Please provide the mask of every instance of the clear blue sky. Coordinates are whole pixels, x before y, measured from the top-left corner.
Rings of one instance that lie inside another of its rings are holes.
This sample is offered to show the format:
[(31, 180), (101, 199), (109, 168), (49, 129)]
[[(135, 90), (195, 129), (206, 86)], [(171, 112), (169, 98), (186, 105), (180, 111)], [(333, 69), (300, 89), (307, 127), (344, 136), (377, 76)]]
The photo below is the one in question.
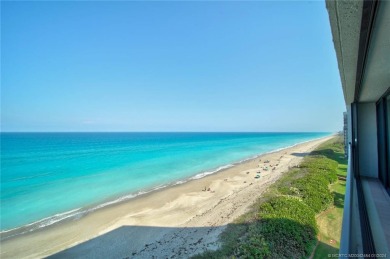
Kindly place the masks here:
[(345, 108), (327, 12), (324, 2), (280, 2), (2, 2), (1, 15), (1, 131), (337, 131), (342, 129), (342, 113)]

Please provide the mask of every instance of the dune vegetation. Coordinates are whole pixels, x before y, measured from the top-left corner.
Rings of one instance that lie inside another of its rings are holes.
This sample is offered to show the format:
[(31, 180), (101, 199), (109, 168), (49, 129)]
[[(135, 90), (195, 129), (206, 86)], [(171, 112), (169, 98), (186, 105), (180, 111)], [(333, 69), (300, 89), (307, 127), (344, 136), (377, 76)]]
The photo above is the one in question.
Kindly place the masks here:
[[(343, 139), (340, 135), (321, 145), (314, 151), (307, 155), (299, 166), (290, 169), (283, 177), (270, 187), (264, 195), (253, 205), (249, 211), (227, 227), (220, 237), (221, 245), (217, 251), (211, 251), (195, 256), (195, 258), (302, 258), (311, 257), (320, 258), (329, 254), (338, 252), (342, 215), (342, 208), (345, 190), (346, 160), (344, 156)], [(332, 228), (330, 232), (328, 228)]]

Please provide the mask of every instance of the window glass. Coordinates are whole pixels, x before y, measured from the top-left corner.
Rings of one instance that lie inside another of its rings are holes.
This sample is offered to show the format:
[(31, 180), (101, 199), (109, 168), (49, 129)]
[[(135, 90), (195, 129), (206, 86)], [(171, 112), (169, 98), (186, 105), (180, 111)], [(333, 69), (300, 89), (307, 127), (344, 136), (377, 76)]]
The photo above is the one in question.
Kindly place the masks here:
[(385, 120), (387, 125), (386, 126), (386, 130), (387, 148), (387, 164), (388, 162), (387, 169), (387, 180), (385, 184), (387, 188), (390, 188), (390, 147), (390, 95), (388, 95), (385, 100), (386, 106), (385, 111), (386, 115), (386, 119)]
[(377, 105), (377, 116), (378, 138), (378, 156), (379, 160), (378, 167), (379, 172), (378, 176), (384, 185), (386, 185), (387, 179), (387, 146), (386, 142), (387, 140), (386, 117), (385, 110), (387, 105), (386, 100), (382, 99)]

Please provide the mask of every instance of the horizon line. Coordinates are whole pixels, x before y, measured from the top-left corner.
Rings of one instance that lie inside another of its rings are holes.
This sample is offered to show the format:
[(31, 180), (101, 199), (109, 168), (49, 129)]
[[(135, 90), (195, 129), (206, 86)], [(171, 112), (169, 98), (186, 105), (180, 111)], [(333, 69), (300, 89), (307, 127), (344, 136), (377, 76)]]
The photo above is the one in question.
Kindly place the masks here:
[(337, 131), (0, 131), (0, 133), (337, 133), (343, 131), (341, 130)]

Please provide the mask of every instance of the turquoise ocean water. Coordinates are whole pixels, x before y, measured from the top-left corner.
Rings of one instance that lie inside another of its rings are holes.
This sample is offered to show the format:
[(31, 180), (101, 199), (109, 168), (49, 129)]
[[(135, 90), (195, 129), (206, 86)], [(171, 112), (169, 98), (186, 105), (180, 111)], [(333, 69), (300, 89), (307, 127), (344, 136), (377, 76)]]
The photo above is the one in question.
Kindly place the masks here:
[(330, 135), (330, 133), (1, 133), (1, 233), (31, 231), (67, 219), (79, 217), (99, 208), (128, 199), (152, 190), (202, 177), (241, 161), (265, 153), (306, 141)]

